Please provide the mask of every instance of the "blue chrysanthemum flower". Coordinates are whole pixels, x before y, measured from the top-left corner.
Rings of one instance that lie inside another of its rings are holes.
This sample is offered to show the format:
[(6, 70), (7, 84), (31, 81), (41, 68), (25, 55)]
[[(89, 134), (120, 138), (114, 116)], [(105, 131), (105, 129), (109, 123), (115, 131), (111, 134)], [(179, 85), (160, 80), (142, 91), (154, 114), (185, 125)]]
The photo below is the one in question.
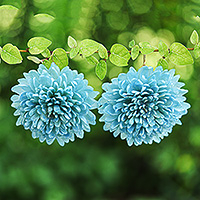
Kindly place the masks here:
[(105, 91), (99, 101), (99, 113), (103, 114), (99, 121), (105, 122), (104, 130), (107, 131), (113, 132), (114, 137), (121, 136), (121, 139), (126, 139), (129, 146), (130, 146), (134, 143), (136, 146), (140, 145), (144, 142), (146, 144), (150, 144), (154, 141), (158, 143), (166, 136), (173, 131), (171, 130), (175, 124), (181, 124), (180, 118), (187, 113), (187, 109), (190, 108), (190, 104), (183, 102), (187, 99), (183, 95), (188, 91), (180, 88), (185, 84), (178, 81), (180, 75), (175, 75), (175, 69), (167, 70), (163, 70), (161, 66), (157, 67), (154, 71), (152, 67), (144, 66), (137, 71), (131, 67), (127, 74), (122, 73), (116, 78), (112, 79), (112, 83), (104, 83), (102, 87)]
[(58, 142), (61, 146), (70, 141), (74, 141), (76, 135), (79, 139), (84, 137), (84, 131), (89, 132), (90, 130), (90, 124), (94, 125), (96, 122), (96, 116), (89, 110), (97, 108), (97, 102), (94, 98), (97, 96), (98, 92), (93, 91), (92, 87), (88, 85), (88, 81), (84, 79), (83, 74), (78, 74), (76, 70), (70, 70), (69, 67), (65, 67), (60, 71), (59, 67), (53, 62), (48, 70), (44, 65), (40, 64), (38, 70), (32, 70), (27, 73), (23, 73), (25, 78), (18, 79), (19, 84), (12, 88), (13, 92), (18, 93), (11, 97), (12, 102), (12, 107), (16, 108), (14, 115), (19, 116), (16, 125), (23, 125), (26, 130), (30, 128), (33, 138), (39, 138), (40, 142), (44, 142), (46, 140), (47, 144), (51, 145), (56, 138)]

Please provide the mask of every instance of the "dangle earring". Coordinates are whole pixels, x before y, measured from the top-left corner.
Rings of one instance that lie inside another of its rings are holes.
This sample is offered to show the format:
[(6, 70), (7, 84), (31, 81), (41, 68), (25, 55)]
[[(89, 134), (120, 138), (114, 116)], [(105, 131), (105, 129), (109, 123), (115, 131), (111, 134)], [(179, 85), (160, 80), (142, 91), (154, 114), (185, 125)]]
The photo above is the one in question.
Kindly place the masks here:
[(12, 105), (16, 110), (14, 114), (15, 116), (19, 116), (16, 123), (17, 126), (23, 125), (26, 130), (30, 128), (33, 138), (39, 138), (40, 142), (44, 142), (45, 140), (48, 145), (52, 144), (55, 138), (61, 146), (70, 141), (75, 141), (75, 136), (82, 139), (84, 136), (84, 131), (90, 132), (90, 125), (96, 125), (96, 117), (90, 110), (97, 108), (97, 102), (94, 98), (97, 96), (98, 92), (93, 91), (92, 87), (88, 85), (88, 81), (84, 79), (84, 74), (78, 74), (76, 70), (72, 70), (67, 67), (61, 69), (53, 62), (48, 70), (44, 65), (40, 64), (38, 70), (32, 70), (27, 73), (23, 73), (25, 78), (18, 79), (19, 84), (12, 87), (12, 91), (16, 93), (10, 98), (13, 102)]
[(134, 145), (138, 146), (144, 142), (146, 144), (150, 144), (154, 141), (158, 143), (166, 136), (172, 132), (172, 128), (177, 124), (181, 125), (180, 118), (187, 113), (187, 109), (190, 109), (190, 104), (185, 102), (186, 99), (183, 95), (188, 91), (180, 88), (186, 84), (179, 82), (178, 83), (179, 75), (175, 75), (175, 69), (167, 70), (163, 70), (162, 66), (157, 66), (154, 71), (153, 67), (143, 66), (137, 72), (132, 66), (129, 70), (127, 74), (122, 73), (116, 78), (112, 79), (112, 83), (104, 83), (102, 87), (105, 92), (104, 92), (99, 100), (99, 113), (103, 115), (100, 119), (101, 122), (105, 122), (104, 130), (107, 131), (113, 132), (114, 137), (120, 135), (121, 139), (126, 139), (129, 146)]

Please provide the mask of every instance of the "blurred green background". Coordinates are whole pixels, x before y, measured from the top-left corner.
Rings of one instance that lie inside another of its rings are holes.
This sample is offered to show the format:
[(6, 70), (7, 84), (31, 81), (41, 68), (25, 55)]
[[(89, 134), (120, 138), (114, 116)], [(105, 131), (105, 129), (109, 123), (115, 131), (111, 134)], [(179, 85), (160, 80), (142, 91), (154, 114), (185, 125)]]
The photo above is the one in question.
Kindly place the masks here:
[[(12, 94), (10, 88), (17, 83), (17, 79), (23, 77), (22, 72), (27, 72), (31, 69), (37, 69), (38, 66), (25, 58), (29, 54), (23, 53), (24, 61), (19, 65), (8, 65), (4, 63), (0, 63), (0, 200), (24, 200), (28, 199), (49, 200), (91, 200), (163, 200), (167, 199), (194, 200), (200, 199), (200, 87), (200, 59), (195, 60), (194, 65), (176, 66), (176, 73), (181, 75), (181, 81), (186, 83), (185, 89), (188, 89), (187, 100), (192, 106), (187, 115), (182, 118), (183, 125), (174, 127), (173, 132), (159, 144), (145, 145), (128, 147), (125, 141), (118, 138), (114, 139), (111, 133), (102, 131), (103, 124), (98, 122), (92, 129), (91, 133), (86, 133), (83, 140), (79, 139), (62, 147), (55, 142), (50, 147), (45, 143), (41, 144), (38, 140), (32, 139), (30, 132), (15, 126), (16, 119), (13, 115), (14, 109), (10, 108), (11, 103), (10, 98)], [(91, 38), (105, 45), (108, 49), (117, 42), (128, 46), (128, 42), (134, 38), (136, 42), (147, 41), (156, 46), (161, 39), (169, 45), (175, 41), (181, 42), (188, 47), (192, 47), (188, 41), (193, 29), (200, 30), (200, 0), (194, 0), (67, 0), (14, 0), (1, 0), (0, 5), (8, 4), (20, 8), (19, 12), (6, 13), (0, 12), (0, 47), (9, 42), (22, 49), (26, 49), (26, 43), (33, 36), (43, 36), (53, 41), (50, 50), (60, 47), (67, 49), (67, 37), (70, 35), (79, 40)], [(93, 87), (100, 92), (102, 83), (95, 75), (94, 68), (81, 58), (70, 60), (70, 67), (83, 73)], [(109, 63), (107, 78), (103, 81), (108, 81), (122, 72), (126, 72), (129, 67), (115, 67)], [(156, 66), (159, 55), (155, 53), (147, 56), (147, 65)], [(140, 56), (135, 62), (130, 62), (129, 66), (133, 65), (137, 69), (143, 64)], [(56, 18), (40, 17), (43, 12)], [(99, 116), (95, 110), (98, 120)]]

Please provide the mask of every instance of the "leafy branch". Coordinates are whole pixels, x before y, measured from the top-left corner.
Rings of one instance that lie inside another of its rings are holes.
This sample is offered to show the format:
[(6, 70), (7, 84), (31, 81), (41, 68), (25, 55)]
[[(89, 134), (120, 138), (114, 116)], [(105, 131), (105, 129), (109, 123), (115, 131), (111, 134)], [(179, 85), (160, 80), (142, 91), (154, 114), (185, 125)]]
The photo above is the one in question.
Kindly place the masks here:
[[(48, 69), (53, 61), (61, 68), (61, 69), (68, 65), (68, 58), (73, 59), (79, 55), (86, 59), (89, 64), (94, 66), (96, 74), (101, 80), (105, 78), (107, 71), (107, 62), (108, 60), (113, 64), (120, 67), (123, 66), (127, 66), (130, 59), (135, 60), (141, 53), (143, 56), (143, 65), (147, 64), (146, 63), (146, 55), (151, 53), (158, 52), (161, 56), (157, 63), (157, 66), (162, 65), (164, 69), (168, 69), (168, 60), (177, 65), (182, 65), (193, 64), (193, 58), (189, 51), (194, 51), (194, 58), (200, 57), (200, 46), (198, 33), (194, 30), (190, 36), (190, 40), (194, 47), (192, 48), (186, 48), (182, 43), (175, 42), (169, 47), (162, 41), (160, 41), (157, 48), (152, 46), (151, 46), (149, 42), (141, 42), (137, 45), (134, 40), (129, 42), (129, 46), (130, 50), (121, 44), (116, 44), (112, 45), (111, 49), (107, 50), (105, 46), (93, 40), (89, 39), (84, 39), (78, 43), (73, 37), (69, 36), (68, 39), (68, 47), (70, 48), (69, 52), (62, 48), (57, 48), (50, 52), (49, 47), (52, 43), (51, 41), (43, 37), (35, 37), (30, 39), (27, 44), (27, 48), (24, 50), (20, 50), (15, 46), (9, 43), (4, 45), (0, 50), (1, 59), (5, 62), (9, 64), (17, 64), (21, 63), (23, 59), (20, 53), (27, 53), (32, 54), (26, 58), (38, 64), (43, 63)], [(43, 60), (35, 56), (41, 54), (43, 58)]]

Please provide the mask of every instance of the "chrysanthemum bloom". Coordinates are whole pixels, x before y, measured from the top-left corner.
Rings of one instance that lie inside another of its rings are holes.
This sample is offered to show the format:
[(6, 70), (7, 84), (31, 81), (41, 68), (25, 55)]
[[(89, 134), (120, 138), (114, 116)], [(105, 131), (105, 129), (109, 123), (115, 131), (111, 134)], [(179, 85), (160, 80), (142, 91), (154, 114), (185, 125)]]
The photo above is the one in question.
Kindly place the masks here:
[(106, 123), (103, 130), (113, 132), (114, 137), (121, 136), (121, 139), (126, 139), (129, 146), (130, 146), (134, 143), (136, 146), (140, 145), (144, 142), (146, 144), (150, 144), (154, 141), (158, 143), (166, 136), (173, 131), (171, 130), (175, 124), (181, 124), (180, 118), (187, 113), (187, 109), (190, 108), (190, 104), (183, 102), (187, 99), (183, 95), (188, 91), (180, 88), (185, 84), (178, 81), (179, 75), (174, 76), (175, 70), (163, 70), (161, 66), (157, 67), (154, 72), (152, 67), (143, 66), (137, 72), (132, 66), (127, 74), (122, 73), (116, 78), (112, 79), (112, 83), (104, 83), (102, 87), (105, 91), (99, 101), (99, 113), (104, 115), (99, 120)]
[(96, 117), (90, 110), (97, 107), (97, 103), (94, 98), (97, 96), (98, 92), (93, 91), (92, 87), (88, 86), (88, 81), (84, 79), (83, 74), (78, 74), (76, 70), (70, 70), (69, 67), (65, 67), (60, 71), (59, 67), (55, 64), (53, 62), (51, 66), (48, 70), (44, 65), (40, 64), (38, 70), (32, 70), (27, 73), (23, 73), (25, 78), (18, 79), (19, 84), (12, 88), (13, 92), (18, 93), (11, 97), (12, 102), (12, 107), (16, 108), (14, 115), (19, 116), (16, 125), (23, 125), (25, 129), (30, 129), (32, 133), (32, 138), (39, 138), (40, 142), (46, 141), (49, 146), (56, 139), (61, 146), (70, 141), (74, 141), (76, 135), (79, 139), (84, 137), (84, 131), (89, 132), (90, 130), (90, 124), (94, 125)]

